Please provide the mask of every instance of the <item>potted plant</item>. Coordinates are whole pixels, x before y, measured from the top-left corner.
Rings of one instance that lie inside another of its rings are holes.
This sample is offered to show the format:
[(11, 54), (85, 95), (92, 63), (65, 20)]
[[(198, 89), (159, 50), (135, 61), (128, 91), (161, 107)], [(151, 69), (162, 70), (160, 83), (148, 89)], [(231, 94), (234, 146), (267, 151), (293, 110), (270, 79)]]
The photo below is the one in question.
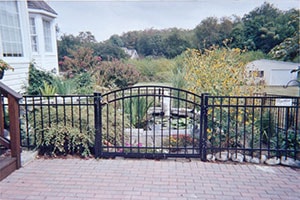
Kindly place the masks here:
[(4, 75), (4, 72), (7, 70), (12, 70), (13, 72), (14, 68), (12, 67), (7, 63), (1, 59), (0, 60), (0, 79), (2, 79)]

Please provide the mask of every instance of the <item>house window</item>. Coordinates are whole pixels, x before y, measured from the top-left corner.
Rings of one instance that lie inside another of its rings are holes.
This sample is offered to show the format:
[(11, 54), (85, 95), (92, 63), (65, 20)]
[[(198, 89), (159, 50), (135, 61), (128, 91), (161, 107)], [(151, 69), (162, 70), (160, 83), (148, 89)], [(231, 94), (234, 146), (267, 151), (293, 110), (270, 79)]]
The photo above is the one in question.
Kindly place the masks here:
[(29, 21), (30, 25), (31, 43), (32, 51), (34, 52), (38, 52), (38, 38), (36, 30), (35, 18), (31, 17), (30, 17)]
[(2, 43), (1, 46), (2, 44), (3, 57), (22, 57), (23, 55), (23, 47), (22, 40), (20, 23), (19, 18), (19, 13), (16, 1), (0, 1), (0, 35)]
[(51, 26), (50, 21), (44, 20), (43, 21), (43, 26), (44, 34), (45, 50), (47, 52), (52, 52), (52, 46), (51, 31)]

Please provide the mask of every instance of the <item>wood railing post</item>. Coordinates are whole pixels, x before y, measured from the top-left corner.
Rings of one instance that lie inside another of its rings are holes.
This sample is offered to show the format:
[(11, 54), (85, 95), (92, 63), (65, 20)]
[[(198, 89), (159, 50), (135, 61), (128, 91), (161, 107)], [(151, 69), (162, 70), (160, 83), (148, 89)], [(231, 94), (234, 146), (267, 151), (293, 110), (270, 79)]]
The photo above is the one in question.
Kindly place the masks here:
[[(5, 97), (8, 99), (8, 106), (9, 124), (9, 128), (10, 140), (9, 144), (11, 151), (11, 157), (12, 157), (16, 158), (16, 167), (18, 170), (21, 166), (21, 145), (20, 124), (20, 117), (19, 102), (22, 98), (22, 95), (16, 92), (4, 84), (0, 81), (0, 98)], [(3, 131), (4, 133), (4, 126), (5, 122), (3, 105), (4, 103), (2, 99), (0, 101), (0, 107), (1, 105), (0, 112), (0, 129), (1, 133), (0, 136), (4, 136)]]
[(18, 170), (21, 166), (21, 153), (20, 130), (20, 122), (19, 115), (20, 117), (19, 110), (19, 105), (18, 100), (13, 97), (12, 95), (8, 94), (8, 107), (10, 124), (9, 128), (11, 141), (11, 156), (16, 158), (17, 160), (17, 168)]

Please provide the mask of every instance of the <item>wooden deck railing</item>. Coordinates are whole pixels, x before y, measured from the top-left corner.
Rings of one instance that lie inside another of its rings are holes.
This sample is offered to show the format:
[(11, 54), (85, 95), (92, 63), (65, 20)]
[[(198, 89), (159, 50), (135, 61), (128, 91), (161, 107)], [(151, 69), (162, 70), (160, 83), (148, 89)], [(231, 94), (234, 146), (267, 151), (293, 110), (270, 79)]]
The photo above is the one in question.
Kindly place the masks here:
[[(19, 102), (21, 98), (22, 100), (22, 95), (16, 92), (1, 82), (0, 83), (0, 135), (1, 141), (0, 139), (1, 144), (11, 149), (11, 157), (16, 158), (16, 169), (19, 169), (21, 166), (21, 156), (20, 135), (20, 119)], [(4, 137), (4, 123), (5, 125), (4, 119), (5, 121), (4, 113), (3, 98), (1, 97), (3, 97), (7, 98), (8, 108), (9, 123), (9, 127), (10, 141), (6, 141), (3, 139)]]

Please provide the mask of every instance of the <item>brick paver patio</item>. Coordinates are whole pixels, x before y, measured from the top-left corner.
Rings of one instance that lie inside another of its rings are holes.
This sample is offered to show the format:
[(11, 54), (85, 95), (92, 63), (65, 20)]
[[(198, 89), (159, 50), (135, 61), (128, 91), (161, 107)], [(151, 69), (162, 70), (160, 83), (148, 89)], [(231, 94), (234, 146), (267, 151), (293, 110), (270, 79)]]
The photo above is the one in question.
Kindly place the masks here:
[(73, 159), (37, 159), (21, 168), (5, 179), (0, 184), (0, 200), (13, 199), (23, 199), (27, 200), (42, 199), (64, 200), (93, 199), (134, 199), (141, 200), (148, 199), (159, 200), (170, 199), (174, 200), (199, 199), (269, 199), (274, 199), (295, 200), (300, 199), (300, 171), (286, 167), (280, 166), (272, 167), (263, 165), (245, 164), (231, 164), (205, 163), (198, 160), (192, 160), (190, 163), (185, 160), (164, 160), (160, 161), (150, 160), (135, 160), (131, 159), (101, 160), (91, 159), (87, 160)]

